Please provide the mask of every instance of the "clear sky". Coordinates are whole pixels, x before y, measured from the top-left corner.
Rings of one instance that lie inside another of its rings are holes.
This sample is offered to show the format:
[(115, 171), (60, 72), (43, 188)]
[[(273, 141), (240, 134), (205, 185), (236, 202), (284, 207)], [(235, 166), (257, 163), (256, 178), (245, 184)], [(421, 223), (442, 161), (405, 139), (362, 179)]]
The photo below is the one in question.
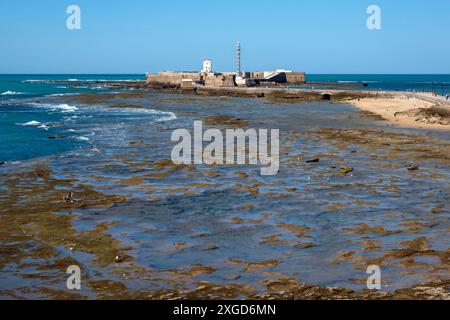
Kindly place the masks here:
[[(38, 0), (0, 0), (0, 73), (142, 73), (163, 70), (200, 70), (203, 58), (212, 58), (214, 71), (230, 71), (235, 69), (235, 42), (242, 42), (242, 64), (244, 70), (271, 70), (277, 68), (292, 69), (309, 73), (450, 73), (450, 0), (239, 0), (179, 0), (163, 1), (141, 0), (114, 1), (100, 0)], [(366, 27), (367, 8), (371, 3), (381, 7), (382, 30), (371, 30)], [(81, 8), (81, 30), (66, 29), (67, 7), (73, 3)]]

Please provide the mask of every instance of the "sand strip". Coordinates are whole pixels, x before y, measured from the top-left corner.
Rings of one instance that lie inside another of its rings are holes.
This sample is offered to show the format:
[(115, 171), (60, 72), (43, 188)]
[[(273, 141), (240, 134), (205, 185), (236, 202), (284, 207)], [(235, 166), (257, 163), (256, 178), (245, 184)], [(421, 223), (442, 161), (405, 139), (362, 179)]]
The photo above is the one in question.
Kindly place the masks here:
[(450, 103), (441, 97), (435, 97), (430, 94), (422, 93), (400, 93), (391, 97), (367, 98), (354, 99), (349, 102), (359, 109), (376, 114), (387, 120), (397, 126), (415, 128), (446, 130), (450, 130)]

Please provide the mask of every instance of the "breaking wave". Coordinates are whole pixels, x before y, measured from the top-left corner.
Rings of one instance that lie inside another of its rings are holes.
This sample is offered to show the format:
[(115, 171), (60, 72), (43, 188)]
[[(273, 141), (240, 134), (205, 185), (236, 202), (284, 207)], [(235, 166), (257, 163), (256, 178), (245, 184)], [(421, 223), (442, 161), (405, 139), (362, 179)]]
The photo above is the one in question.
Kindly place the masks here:
[(1, 95), (22, 95), (26, 93), (22, 92), (8, 91), (7, 91), (0, 94)]
[(149, 114), (154, 115), (158, 118), (154, 121), (168, 121), (177, 119), (177, 117), (175, 113), (167, 111), (162, 111), (153, 109), (139, 108), (119, 108), (121, 107), (117, 108), (109, 109), (108, 112), (112, 113), (114, 112), (132, 114), (136, 113), (137, 114)]
[(66, 104), (34, 104), (38, 107), (44, 108), (48, 109), (52, 111), (59, 111), (65, 113), (72, 113), (78, 110), (78, 108), (77, 107)]
[(91, 140), (87, 137), (83, 136), (79, 136), (74, 138), (77, 140), (83, 141), (87, 141)]
[(40, 126), (43, 124), (38, 121), (34, 120), (31, 121), (23, 123), (17, 123), (17, 125), (26, 127), (30, 126), (28, 127), (35, 127)]
[(49, 129), (49, 127), (44, 123), (38, 122), (40, 121), (33, 120), (25, 123), (17, 123), (15, 124), (19, 126), (32, 127), (36, 127), (40, 129), (42, 129), (48, 131)]
[(38, 121), (33, 120), (25, 123), (16, 123), (17, 125), (24, 126), (41, 126), (42, 124), (42, 123)]

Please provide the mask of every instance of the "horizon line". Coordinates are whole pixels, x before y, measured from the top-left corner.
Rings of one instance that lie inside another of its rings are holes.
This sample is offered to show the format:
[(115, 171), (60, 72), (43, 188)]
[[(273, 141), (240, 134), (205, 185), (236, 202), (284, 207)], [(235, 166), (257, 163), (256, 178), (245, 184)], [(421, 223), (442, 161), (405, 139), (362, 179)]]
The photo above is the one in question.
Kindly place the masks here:
[[(54, 76), (61, 75), (145, 75), (148, 73), (0, 73), (0, 76), (11, 75), (56, 75)], [(305, 73), (307, 75), (437, 75), (450, 76), (450, 73)], [(191, 71), (194, 72), (196, 71)]]

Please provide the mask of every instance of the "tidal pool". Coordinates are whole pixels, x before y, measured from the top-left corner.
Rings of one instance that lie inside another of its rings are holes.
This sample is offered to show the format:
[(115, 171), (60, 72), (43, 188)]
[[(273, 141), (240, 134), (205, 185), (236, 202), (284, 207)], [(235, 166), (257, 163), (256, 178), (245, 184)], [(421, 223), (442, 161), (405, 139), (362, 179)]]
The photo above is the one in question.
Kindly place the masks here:
[[(81, 131), (88, 140), (86, 145), (64, 154), (0, 166), (0, 220), (1, 226), (0, 297), (81, 298), (109, 297), (170, 298), (204, 290), (221, 297), (240, 298), (289, 288), (288, 280), (324, 287), (334, 286), (359, 291), (366, 289), (366, 266), (379, 265), (382, 271), (383, 291), (387, 292), (437, 279), (449, 280), (449, 215), (450, 133), (402, 129), (341, 103), (274, 104), (263, 100), (222, 97), (202, 97), (149, 91), (123, 94), (97, 94), (48, 97), (48, 101), (76, 105), (79, 111), (66, 119), (59, 130)], [(261, 176), (259, 165), (175, 165), (170, 161), (172, 131), (179, 128), (192, 130), (193, 122), (223, 115), (237, 121), (231, 123), (217, 121), (205, 126), (227, 129), (240, 122), (244, 127), (280, 129), (280, 172), (274, 176)], [(80, 265), (85, 281), (81, 291), (69, 292), (65, 289), (66, 267), (72, 264)], [(61, 197), (73, 190), (76, 203), (64, 204)], [(277, 288), (272, 281), (284, 281)]]

